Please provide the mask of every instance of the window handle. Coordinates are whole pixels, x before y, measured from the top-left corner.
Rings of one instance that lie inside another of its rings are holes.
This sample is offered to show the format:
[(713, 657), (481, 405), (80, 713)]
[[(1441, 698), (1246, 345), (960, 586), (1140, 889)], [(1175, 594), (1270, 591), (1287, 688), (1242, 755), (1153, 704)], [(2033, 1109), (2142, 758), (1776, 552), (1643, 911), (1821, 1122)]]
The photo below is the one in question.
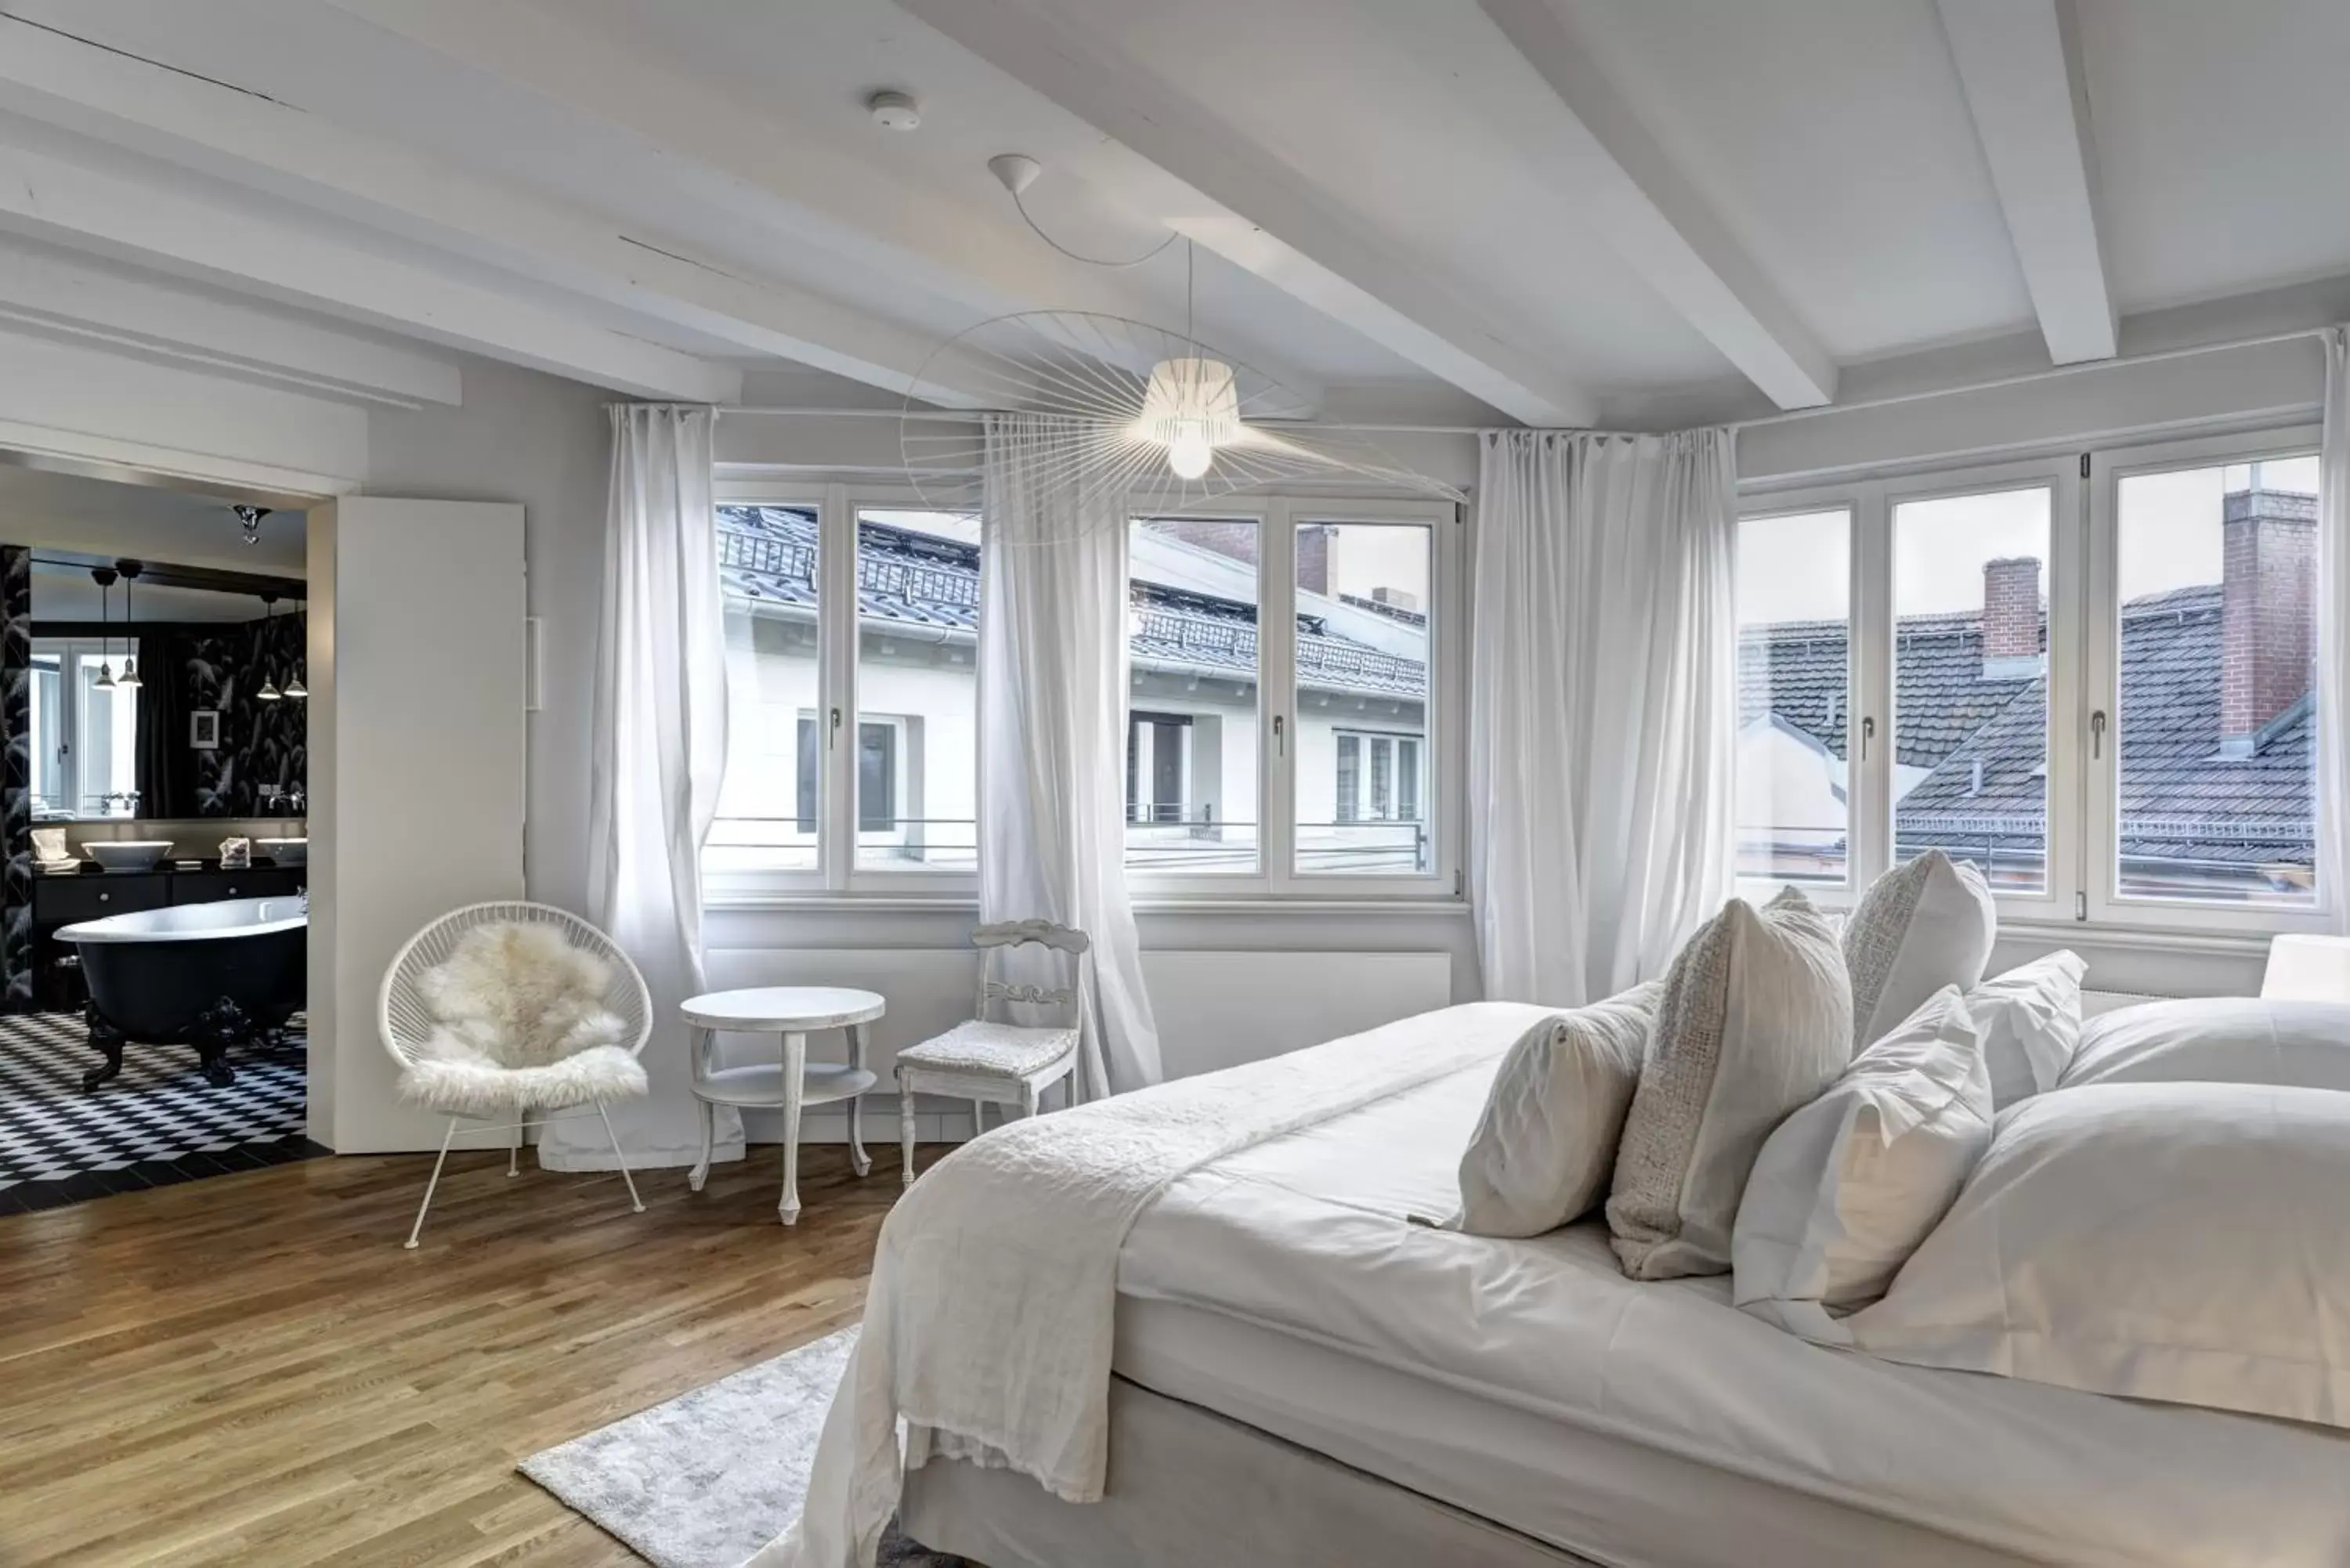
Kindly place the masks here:
[(1860, 759), (1864, 763), (1869, 760), (1870, 745), (1876, 732), (1876, 720), (1871, 716), (1863, 718), (1861, 725), (1861, 740)]
[(836, 744), (842, 722), (842, 711), (837, 706), (829, 709), (829, 724), (827, 745), (829, 752)]
[(2093, 760), (2102, 760), (2102, 745), (2108, 722), (2106, 711), (2098, 709), (2092, 713), (2090, 723), (2093, 744)]
[(1284, 717), (1276, 713), (1273, 718), (1273, 730), (1276, 743), (1277, 755), (1285, 756)]

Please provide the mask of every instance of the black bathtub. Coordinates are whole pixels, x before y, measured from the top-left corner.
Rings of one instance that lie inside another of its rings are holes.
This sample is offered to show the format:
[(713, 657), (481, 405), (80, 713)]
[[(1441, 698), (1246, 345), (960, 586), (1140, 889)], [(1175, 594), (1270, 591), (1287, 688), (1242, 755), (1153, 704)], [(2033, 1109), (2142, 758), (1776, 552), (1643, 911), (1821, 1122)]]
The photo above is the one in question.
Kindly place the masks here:
[(90, 1044), (106, 1060), (84, 1076), (84, 1087), (92, 1089), (120, 1071), (125, 1043), (193, 1045), (208, 1082), (225, 1085), (234, 1075), (225, 1057), (229, 1049), (281, 1028), (306, 1002), (307, 904), (300, 897), (233, 899), (129, 913), (64, 927), (57, 939), (75, 945), (90, 996), (88, 1011)]

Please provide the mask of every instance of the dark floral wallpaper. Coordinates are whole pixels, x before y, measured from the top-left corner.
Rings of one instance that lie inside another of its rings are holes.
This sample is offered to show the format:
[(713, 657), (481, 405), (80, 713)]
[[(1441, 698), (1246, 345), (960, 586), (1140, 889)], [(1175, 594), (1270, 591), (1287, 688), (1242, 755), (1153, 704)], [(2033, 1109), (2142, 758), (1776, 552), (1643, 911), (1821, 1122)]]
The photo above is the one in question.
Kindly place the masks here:
[(269, 809), (258, 792), (270, 785), (282, 794), (307, 790), (307, 703), (294, 699), (265, 702), (255, 696), (266, 678), (282, 688), (304, 665), (304, 628), (299, 616), (281, 614), (273, 618), (176, 634), (171, 640), (172, 665), (182, 680), (182, 700), (186, 711), (216, 710), (221, 715), (218, 750), (196, 753), (191, 815), (250, 817), (282, 814)]
[(0, 869), (0, 1011), (25, 1012), (33, 1006), (29, 743), (31, 646), (31, 551), (24, 546), (0, 545), (0, 841), (5, 841), (5, 867)]

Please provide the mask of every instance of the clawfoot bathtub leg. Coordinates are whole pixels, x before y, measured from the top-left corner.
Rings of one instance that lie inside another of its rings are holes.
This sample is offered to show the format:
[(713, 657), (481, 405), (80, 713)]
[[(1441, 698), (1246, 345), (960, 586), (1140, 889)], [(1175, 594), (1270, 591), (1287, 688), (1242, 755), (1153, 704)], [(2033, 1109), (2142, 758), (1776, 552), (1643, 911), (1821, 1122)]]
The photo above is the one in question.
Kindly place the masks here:
[(102, 1054), (104, 1060), (99, 1065), (88, 1070), (81, 1078), (84, 1091), (91, 1091), (120, 1074), (123, 1065), (125, 1036), (99, 1013), (95, 1002), (85, 1006), (88, 1044)]

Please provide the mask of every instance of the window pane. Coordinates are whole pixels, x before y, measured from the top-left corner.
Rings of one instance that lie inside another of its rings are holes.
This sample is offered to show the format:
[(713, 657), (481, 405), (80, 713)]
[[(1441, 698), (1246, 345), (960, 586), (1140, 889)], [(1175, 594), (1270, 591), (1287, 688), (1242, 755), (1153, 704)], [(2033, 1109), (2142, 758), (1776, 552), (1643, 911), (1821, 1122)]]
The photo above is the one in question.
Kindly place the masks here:
[[(78, 797), (73, 807), (78, 815), (136, 815), (136, 706), (138, 689), (112, 683), (128, 663), (128, 655), (119, 652), (103, 659), (95, 649), (74, 657), (78, 713), (73, 741), (74, 774)], [(110, 678), (108, 685), (97, 684), (102, 672)]]
[(820, 750), (817, 634), (818, 533), (816, 509), (803, 506), (728, 505), (716, 509), (729, 679), (729, 755), (715, 821), (704, 856), (704, 868), (715, 872), (816, 868)]
[(2308, 457), (2122, 477), (2118, 483), (2119, 708), (2117, 722), (2119, 895), (2305, 907), (2314, 903), (2316, 716), (2312, 701), (2316, 646), (2317, 459)]
[(968, 514), (868, 509), (858, 517), (859, 745), (857, 863), (862, 868), (975, 869), (977, 763), (975, 642), (979, 601), (979, 522)]
[[(1432, 867), (1426, 776), (1431, 569), (1431, 531), (1424, 524), (1310, 523), (1296, 528), (1296, 681), (1295, 740), (1295, 870), (1302, 874), (1424, 874)], [(1407, 756), (1413, 775), (1407, 784), (1397, 774)]]
[(1737, 870), (1741, 877), (1840, 885), (1848, 877), (1850, 514), (1842, 509), (1742, 520), (1737, 534), (1737, 602), (1740, 732), (1736, 763)]
[(1896, 649), (1894, 742), (1896, 857), (1904, 861), (1935, 846), (1981, 867), (1999, 892), (2033, 892), (2046, 888), (2048, 769), (2047, 600), (2053, 492), (2045, 485), (1987, 493), (1903, 503), (1894, 508)]
[(62, 711), (61, 656), (55, 652), (44, 653), (37, 650), (34, 653), (29, 708), (29, 774), (33, 797), (31, 808), (36, 815), (70, 811), (72, 804), (64, 797), (63, 757), (60, 753), (63, 717)]
[(1260, 524), (1253, 520), (1137, 519), (1129, 532), (1129, 702), (1127, 864), (1136, 868), (1213, 873), (1253, 873), (1259, 866), (1258, 637)]

